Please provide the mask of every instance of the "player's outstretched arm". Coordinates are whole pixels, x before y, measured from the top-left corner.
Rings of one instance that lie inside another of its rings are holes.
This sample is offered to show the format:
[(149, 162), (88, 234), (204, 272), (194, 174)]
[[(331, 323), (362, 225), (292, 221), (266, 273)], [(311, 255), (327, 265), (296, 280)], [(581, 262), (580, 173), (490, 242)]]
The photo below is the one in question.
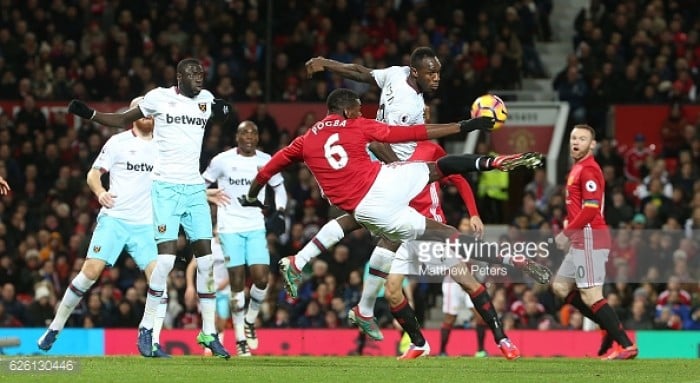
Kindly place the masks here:
[(271, 158), (258, 172), (250, 186), (247, 194), (238, 198), (242, 206), (253, 206), (264, 207), (257, 197), (263, 186), (268, 183), (272, 176), (280, 172), (293, 163), (303, 161), (303, 152), (304, 136), (299, 136), (286, 147), (274, 154)]
[(344, 78), (360, 82), (377, 85), (371, 74), (372, 69), (363, 66), (358, 64), (348, 64), (329, 59), (320, 56), (311, 59), (306, 62), (306, 67), (307, 75), (310, 79), (314, 73), (327, 70), (337, 74)]
[(86, 104), (83, 101), (74, 99), (70, 103), (68, 107), (68, 111), (73, 114), (82, 118), (94, 121), (106, 126), (115, 127), (123, 127), (130, 124), (139, 119), (145, 117), (138, 106), (136, 106), (122, 113), (105, 113), (99, 112), (91, 108)]
[(495, 121), (493, 118), (485, 117), (479, 117), (474, 119), (461, 121), (457, 123), (402, 126), (389, 125), (376, 121), (365, 119), (362, 122), (365, 133), (370, 140), (388, 143), (394, 143), (414, 141), (420, 141), (440, 138), (459, 133), (467, 133), (476, 130), (491, 130)]

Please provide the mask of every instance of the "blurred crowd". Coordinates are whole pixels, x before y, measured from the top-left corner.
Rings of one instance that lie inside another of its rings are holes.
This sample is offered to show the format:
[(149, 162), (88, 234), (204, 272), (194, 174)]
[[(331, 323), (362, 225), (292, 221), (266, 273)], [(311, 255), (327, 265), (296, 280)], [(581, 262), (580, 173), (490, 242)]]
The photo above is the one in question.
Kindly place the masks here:
[(568, 56), (566, 65), (553, 79), (553, 87), (561, 100), (569, 101), (571, 108), (571, 120), (576, 123), (585, 121), (597, 129), (600, 136), (611, 136), (607, 122), (608, 107), (612, 104), (645, 104), (698, 102), (697, 89), (700, 82), (700, 2), (692, 0), (590, 0), (590, 5), (580, 11), (575, 20), (574, 27), (576, 32), (573, 43), (574, 51)]
[[(68, 283), (81, 269), (99, 205), (85, 183), (86, 173), (111, 131), (84, 121), (74, 130), (72, 120), (60, 109), (46, 115), (36, 107), (36, 100), (128, 101), (154, 87), (175, 85), (174, 64), (185, 56), (196, 56), (206, 65), (208, 86), (215, 94), (231, 101), (323, 101), (328, 92), (341, 85), (359, 90), (368, 104), (377, 101), (377, 90), (331, 76), (318, 75), (307, 81), (303, 63), (316, 54), (375, 68), (404, 63), (414, 46), (433, 45), (443, 64), (441, 90), (429, 100), (440, 120), (456, 120), (464, 115), (465, 103), (489, 89), (517, 89), (522, 78), (545, 76), (534, 44), (551, 39), (548, 17), (553, 1), (368, 1), (356, 0), (275, 2), (274, 24), (266, 23), (267, 11), (259, 2), (238, 0), (201, 2), (181, 0), (155, 2), (0, 0), (0, 99), (22, 100), (22, 107), (14, 115), (7, 109), (0, 116), (0, 175), (8, 180), (14, 191), (0, 200), (0, 326), (46, 326)], [(629, 328), (697, 328), (698, 286), (696, 281), (700, 257), (695, 231), (700, 225), (700, 183), (696, 182), (700, 153), (696, 124), (684, 123), (682, 146), (675, 157), (646, 145), (644, 136), (638, 136), (634, 147), (623, 150), (602, 138), (597, 156), (608, 182), (606, 217), (617, 232), (608, 270), (615, 282), (606, 289), (609, 301)], [(284, 173), (289, 196), (287, 233), (269, 236), (272, 287), (257, 324), (264, 327), (346, 327), (347, 310), (359, 301), (364, 267), (374, 243), (366, 231), (354, 232), (312, 264), (312, 276), (304, 282), (298, 299), (290, 299), (281, 287), (276, 268), (279, 258), (295, 254), (337, 211), (326, 203), (307, 168), (299, 165)], [(543, 170), (534, 172), (520, 186), (519, 212), (507, 212), (509, 175), (492, 172), (470, 179), (485, 223), (508, 224), (510, 240), (517, 241), (527, 232), (538, 231), (543, 237), (555, 235), (563, 224), (563, 186), (548, 184)], [(107, 270), (68, 321), (69, 327), (135, 327), (143, 314), (146, 279), (127, 255), (113, 268)], [(586, 9), (576, 23), (580, 30), (571, 64), (584, 82), (592, 81), (608, 61), (588, 63), (580, 48), (591, 34), (605, 33), (603, 41), (619, 41), (613, 45), (615, 77), (632, 64), (649, 70), (637, 72), (653, 77), (655, 72), (636, 52), (633, 26), (643, 27), (641, 6), (634, 11), (615, 8), (636, 3), (607, 1)], [(581, 328), (581, 315), (553, 298), (548, 289), (530, 284), (490, 284), (495, 305), (509, 328)], [(695, 75), (697, 29), (690, 4), (677, 21), (670, 1), (649, 17), (657, 34), (648, 35), (651, 47), (666, 52), (659, 39), (686, 32), (682, 56), (675, 48), (666, 54), (665, 76), (673, 83)], [(165, 328), (199, 327), (196, 302), (186, 301), (184, 267), (192, 252), (182, 236), (178, 244), (178, 265), (171, 275), (170, 305)], [(253, 120), (260, 128), (261, 148), (271, 154), (294, 138), (286, 133), (284, 116), (272, 116), (261, 102), (253, 114), (236, 118)], [(212, 124), (207, 131), (201, 165), (233, 144), (233, 129)], [(441, 295), (439, 285), (415, 281), (410, 285), (420, 319), (425, 321)], [(466, 213), (454, 187), (442, 190), (449, 224), (458, 225)], [(636, 253), (657, 253), (663, 267), (636, 262)], [(606, 122), (595, 120), (595, 108), (586, 102), (586, 118), (602, 130)], [(593, 90), (583, 98), (607, 103), (635, 101), (593, 96)], [(293, 133), (302, 135), (316, 119), (312, 114)], [(263, 43), (267, 25), (273, 29), (272, 51)], [(265, 78), (265, 56), (273, 57), (270, 78)], [(482, 143), (477, 152), (488, 153), (489, 147)]]

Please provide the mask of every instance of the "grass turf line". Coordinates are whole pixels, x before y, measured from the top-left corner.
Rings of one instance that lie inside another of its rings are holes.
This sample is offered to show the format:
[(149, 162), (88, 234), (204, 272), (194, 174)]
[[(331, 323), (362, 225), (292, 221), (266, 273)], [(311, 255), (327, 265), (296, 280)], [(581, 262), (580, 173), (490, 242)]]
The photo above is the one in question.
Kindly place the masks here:
[(534, 358), (509, 361), (499, 358), (488, 359), (431, 357), (410, 361), (398, 361), (393, 358), (377, 357), (267, 357), (233, 358), (228, 361), (211, 357), (187, 356), (164, 360), (135, 357), (113, 357), (79, 358), (79, 371), (70, 373), (57, 372), (45, 373), (8, 373), (7, 362), (14, 357), (4, 356), (0, 358), (0, 382), (65, 382), (69, 383), (92, 382), (100, 383), (113, 382), (186, 382), (190, 383), (219, 382), (353, 382), (392, 382), (397, 383), (428, 382), (477, 382), (588, 383), (601, 381), (622, 383), (671, 382), (685, 383), (700, 382), (700, 363), (693, 360), (658, 360), (602, 361), (595, 359)]

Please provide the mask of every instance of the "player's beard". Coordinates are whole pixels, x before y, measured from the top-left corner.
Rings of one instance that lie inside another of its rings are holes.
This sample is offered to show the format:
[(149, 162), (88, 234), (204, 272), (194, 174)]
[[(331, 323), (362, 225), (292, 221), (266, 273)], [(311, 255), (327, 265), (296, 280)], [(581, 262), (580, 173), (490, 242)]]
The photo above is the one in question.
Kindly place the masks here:
[(134, 122), (134, 125), (138, 128), (139, 132), (145, 136), (149, 136), (153, 131), (153, 120), (144, 118), (138, 120)]

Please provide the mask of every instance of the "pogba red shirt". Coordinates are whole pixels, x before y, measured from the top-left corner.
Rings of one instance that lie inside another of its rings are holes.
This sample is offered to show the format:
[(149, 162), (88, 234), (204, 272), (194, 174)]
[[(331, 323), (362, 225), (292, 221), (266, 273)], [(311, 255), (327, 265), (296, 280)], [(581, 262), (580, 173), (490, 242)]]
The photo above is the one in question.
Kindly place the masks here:
[(373, 141), (392, 143), (424, 140), (428, 138), (425, 125), (401, 126), (391, 126), (374, 120), (362, 118), (346, 119), (333, 113), (312, 126), (305, 135), (298, 137), (288, 146), (276, 153), (258, 173), (255, 181), (264, 185), (274, 174), (278, 173), (291, 163), (303, 161), (317, 180), (323, 194), (332, 204), (347, 212), (353, 212), (359, 203), (366, 195), (376, 178), (382, 165), (371, 160), (366, 149), (367, 145)]
[[(426, 186), (412, 201), (408, 204), (424, 216), (435, 220), (439, 222), (446, 222), (446, 218), (442, 209), (439, 193), (440, 182), (434, 182)], [(468, 209), (470, 216), (478, 216), (478, 212), (471, 187), (464, 177), (454, 174), (442, 178), (441, 181), (446, 181), (452, 183), (458, 190)], [(434, 161), (446, 155), (444, 149), (434, 142), (428, 141), (419, 141), (416, 146), (412, 155), (409, 157), (408, 161)]]
[(605, 184), (602, 171), (592, 155), (588, 155), (587, 157), (574, 164), (568, 176), (566, 188), (566, 205), (568, 224), (564, 231), (565, 235), (570, 238), (572, 247), (578, 249), (610, 249), (610, 236), (607, 225), (603, 216), (603, 205)]

